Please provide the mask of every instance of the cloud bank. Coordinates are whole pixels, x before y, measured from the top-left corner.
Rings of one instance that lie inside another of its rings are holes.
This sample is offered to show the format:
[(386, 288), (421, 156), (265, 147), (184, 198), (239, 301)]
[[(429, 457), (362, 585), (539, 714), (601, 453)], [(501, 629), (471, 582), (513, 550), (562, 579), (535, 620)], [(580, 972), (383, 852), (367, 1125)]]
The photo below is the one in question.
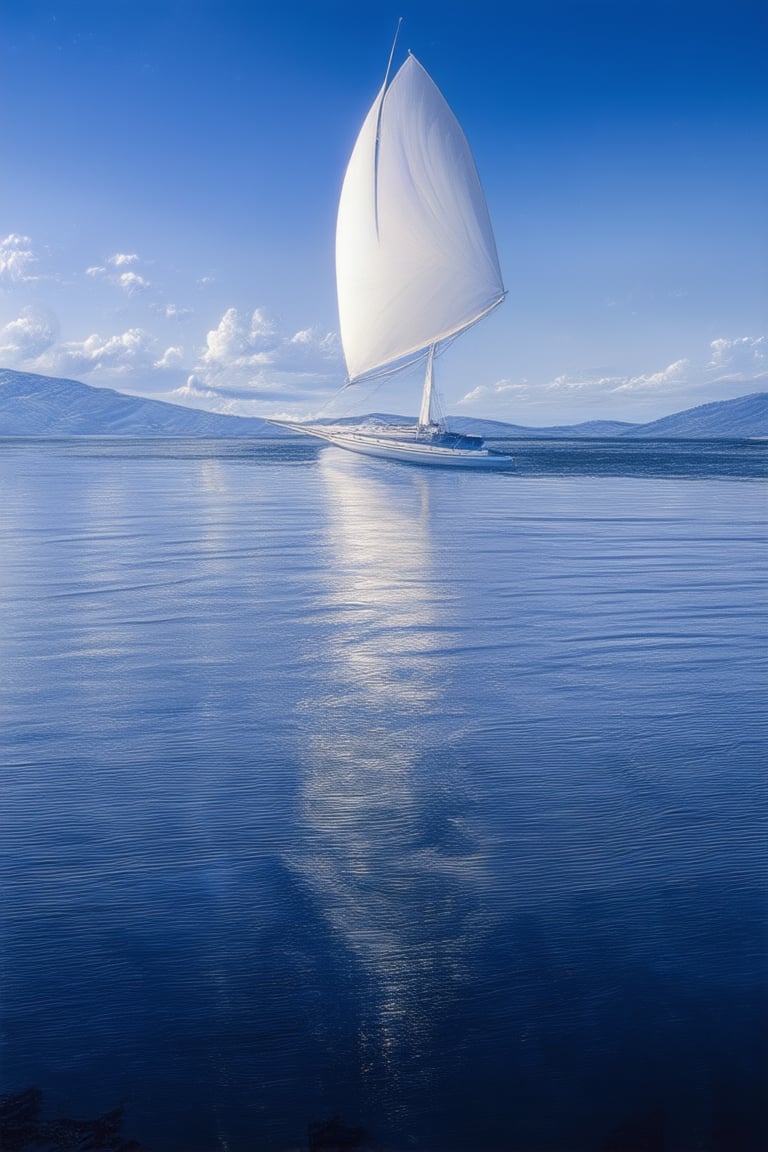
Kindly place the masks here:
[(23, 309), (20, 316), (0, 329), (0, 358), (10, 366), (30, 368), (41, 373), (81, 376), (101, 374), (107, 377), (123, 377), (154, 370), (177, 368), (183, 358), (180, 348), (173, 346), (163, 349), (151, 334), (139, 327), (131, 328), (121, 333), (105, 337), (95, 333), (80, 341), (59, 342), (57, 324), (50, 316), (31, 307)]
[[(575, 403), (591, 407), (601, 404), (606, 416), (620, 416), (617, 401), (633, 399), (640, 405), (668, 397), (675, 405), (692, 406), (717, 397), (725, 385), (736, 385), (740, 393), (746, 389), (760, 390), (768, 384), (768, 341), (765, 336), (720, 337), (710, 342), (707, 354), (698, 358), (681, 358), (660, 369), (636, 375), (615, 375), (584, 372), (563, 374), (544, 382), (500, 380), (495, 385), (479, 385), (468, 392), (457, 402), (460, 409), (477, 410), (480, 405), (505, 419), (522, 420), (526, 409), (552, 409), (553, 393), (562, 400), (572, 396)], [(594, 413), (584, 410), (583, 419), (590, 419)]]
[[(261, 307), (246, 313), (229, 307), (198, 347), (187, 352), (179, 342), (162, 341), (145, 324), (135, 324), (107, 335), (97, 331), (77, 340), (60, 340), (58, 323), (50, 311), (27, 306), (0, 330), (0, 361), (10, 366), (53, 375), (71, 376), (105, 384), (120, 384), (123, 388), (214, 411), (248, 415), (265, 413), (278, 401), (283, 405), (300, 404), (303, 412), (309, 405), (314, 409), (337, 390), (343, 379), (341, 352), (337, 335), (312, 326), (289, 333)], [(138, 273), (116, 271), (139, 260), (134, 254), (116, 254), (106, 267), (88, 270), (97, 278), (106, 278), (115, 284)], [(190, 311), (179, 306), (164, 305), (160, 314), (164, 321), (186, 318)], [(160, 306), (149, 309), (157, 315)]]
[(342, 359), (337, 334), (312, 327), (288, 334), (262, 307), (246, 314), (233, 307), (226, 310), (216, 327), (208, 331), (205, 345), (186, 383), (169, 397), (181, 403), (210, 406), (215, 410), (247, 415), (264, 412), (264, 406), (277, 400), (285, 402), (313, 400), (314, 404), (337, 389), (342, 381)]

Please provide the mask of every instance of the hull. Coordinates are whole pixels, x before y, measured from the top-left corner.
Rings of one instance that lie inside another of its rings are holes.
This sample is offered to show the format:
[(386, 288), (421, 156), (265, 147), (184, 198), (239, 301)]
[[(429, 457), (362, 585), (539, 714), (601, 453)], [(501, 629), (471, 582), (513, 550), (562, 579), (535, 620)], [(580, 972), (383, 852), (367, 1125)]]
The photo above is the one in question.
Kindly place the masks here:
[(318, 437), (338, 447), (367, 456), (421, 466), (444, 467), (489, 470), (506, 470), (513, 466), (513, 458), (482, 448), (466, 449), (436, 446), (417, 439), (398, 439), (386, 435), (378, 436), (370, 434), (334, 431), (273, 421), (268, 422), (278, 426)]

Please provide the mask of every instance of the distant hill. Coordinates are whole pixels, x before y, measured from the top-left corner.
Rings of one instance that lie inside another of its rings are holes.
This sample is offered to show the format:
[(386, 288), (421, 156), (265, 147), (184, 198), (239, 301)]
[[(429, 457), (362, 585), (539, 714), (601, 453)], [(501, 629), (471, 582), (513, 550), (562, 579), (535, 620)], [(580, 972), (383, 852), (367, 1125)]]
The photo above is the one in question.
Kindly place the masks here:
[[(638, 426), (627, 422), (615, 421), (592, 421), (575, 425), (539, 428), (480, 418), (449, 416), (446, 421), (451, 431), (482, 436), (489, 439), (533, 438), (538, 437), (561, 437), (565, 438), (592, 437), (602, 438), (619, 436)], [(314, 422), (331, 426), (342, 426), (366, 424), (373, 425), (413, 425), (416, 417), (383, 413), (371, 413), (363, 417), (357, 416), (337, 418), (325, 418)]]
[[(768, 391), (734, 399), (709, 403), (645, 424), (618, 421), (598, 420), (569, 425), (541, 427), (516, 425), (494, 420), (466, 417), (449, 416), (446, 421), (452, 431), (478, 435), (491, 439), (540, 438), (703, 438), (744, 438), (768, 435)], [(346, 425), (366, 423), (372, 425), (413, 424), (416, 417), (373, 412), (364, 417), (329, 418), (317, 422), (329, 425)]]
[(489, 438), (530, 438), (534, 437), (579, 438), (611, 438), (630, 433), (637, 425), (621, 421), (592, 421), (566, 426), (535, 427), (507, 424), (499, 421), (475, 419), (464, 417), (448, 417), (448, 423), (453, 431), (465, 433), (473, 433)]
[[(289, 434), (261, 419), (216, 414), (184, 406), (132, 396), (70, 380), (0, 369), (0, 436), (54, 436), (87, 435), (153, 437), (277, 437)], [(568, 426), (531, 427), (469, 417), (448, 417), (451, 430), (498, 439), (553, 437), (558, 438), (739, 438), (768, 436), (768, 393), (757, 393), (743, 397), (705, 404), (647, 424), (633, 424), (617, 421), (591, 421)], [(416, 417), (376, 413), (367, 415), (324, 420), (326, 424), (413, 424)]]
[(47, 377), (0, 368), (0, 436), (45, 436), (100, 435), (158, 437), (170, 436), (211, 437), (274, 436), (282, 433), (260, 419), (214, 414), (198, 409), (130, 396), (109, 389), (93, 387), (74, 380)]
[(689, 439), (731, 438), (735, 439), (768, 436), (768, 392), (759, 392), (733, 399), (707, 403), (646, 424), (637, 424), (614, 421), (592, 421), (574, 425), (537, 428), (508, 425), (499, 422), (450, 417), (449, 422), (452, 429), (465, 432), (475, 431), (489, 438), (546, 437), (579, 438), (611, 438), (616, 437), (652, 439), (674, 438)]
[(759, 392), (734, 399), (707, 403), (643, 425), (637, 425), (623, 435), (635, 438), (685, 438), (690, 439), (731, 438), (735, 439), (753, 437), (768, 436), (768, 392)]

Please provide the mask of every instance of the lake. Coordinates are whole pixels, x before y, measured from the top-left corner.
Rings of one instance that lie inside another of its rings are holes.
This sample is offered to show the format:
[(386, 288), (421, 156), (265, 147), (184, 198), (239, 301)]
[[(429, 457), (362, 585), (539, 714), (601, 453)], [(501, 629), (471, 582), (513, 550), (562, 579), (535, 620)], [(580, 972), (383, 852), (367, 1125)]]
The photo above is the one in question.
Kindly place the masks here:
[(507, 446), (517, 462), (510, 475), (428, 470), (361, 458), (315, 441), (153, 441), (77, 439), (0, 441), (0, 603), (3, 923), (1, 976), (4, 1091), (40, 1088), (47, 1116), (89, 1118), (123, 1104), (123, 1134), (155, 1152), (273, 1152), (329, 1146), (334, 1116), (337, 1146), (395, 1152), (757, 1152), (765, 1139), (766, 886), (765, 881), (765, 445), (746, 442), (519, 441)]

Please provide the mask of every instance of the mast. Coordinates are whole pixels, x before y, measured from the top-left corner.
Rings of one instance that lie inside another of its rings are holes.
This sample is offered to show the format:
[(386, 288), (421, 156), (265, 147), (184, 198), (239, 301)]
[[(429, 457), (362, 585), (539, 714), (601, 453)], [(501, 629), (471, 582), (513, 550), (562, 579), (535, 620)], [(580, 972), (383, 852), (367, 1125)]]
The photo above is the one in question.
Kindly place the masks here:
[(417, 428), (419, 432), (427, 429), (434, 423), (432, 413), (433, 375), (433, 365), (436, 344), (429, 346), (422, 399)]

